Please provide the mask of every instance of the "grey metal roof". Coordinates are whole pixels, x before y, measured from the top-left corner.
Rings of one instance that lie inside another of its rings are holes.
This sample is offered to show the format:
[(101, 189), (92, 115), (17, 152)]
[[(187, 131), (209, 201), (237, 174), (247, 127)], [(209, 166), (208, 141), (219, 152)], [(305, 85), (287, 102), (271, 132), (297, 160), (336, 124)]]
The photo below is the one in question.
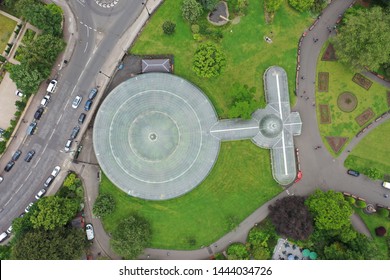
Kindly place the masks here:
[(93, 132), (95, 153), (102, 169), (114, 184), (130, 195), (151, 200), (157, 200), (168, 199), (179, 196), (193, 189), (206, 177), (213, 166), (219, 151), (220, 141), (210, 134), (210, 129), (217, 121), (216, 113), (206, 96), (196, 87), (185, 80), (173, 75), (161, 73), (150, 73), (137, 76), (126, 81), (114, 89), (103, 102), (97, 114)]
[(170, 73), (171, 71), (171, 64), (169, 59), (143, 59), (142, 62), (142, 73), (157, 72), (163, 72)]

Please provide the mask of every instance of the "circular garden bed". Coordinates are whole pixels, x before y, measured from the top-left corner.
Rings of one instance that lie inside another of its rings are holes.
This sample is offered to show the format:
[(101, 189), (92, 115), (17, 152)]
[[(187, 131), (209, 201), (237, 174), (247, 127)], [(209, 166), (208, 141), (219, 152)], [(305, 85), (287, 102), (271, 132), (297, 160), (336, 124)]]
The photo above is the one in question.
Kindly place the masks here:
[(337, 100), (337, 104), (340, 110), (344, 112), (351, 112), (357, 108), (358, 102), (356, 97), (353, 93), (349, 92), (343, 92), (343, 93), (339, 95)]

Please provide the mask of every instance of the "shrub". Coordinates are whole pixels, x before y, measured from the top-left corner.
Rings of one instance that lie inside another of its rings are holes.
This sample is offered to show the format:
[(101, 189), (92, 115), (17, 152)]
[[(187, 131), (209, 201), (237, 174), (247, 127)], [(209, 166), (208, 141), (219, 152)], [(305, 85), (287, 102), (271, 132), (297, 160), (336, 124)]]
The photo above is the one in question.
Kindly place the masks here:
[(265, 0), (265, 6), (267, 11), (271, 13), (273, 13), (277, 11), (280, 7), (283, 2), (283, 0)]
[(385, 208), (382, 208), (378, 209), (377, 213), (382, 217), (388, 217), (389, 215), (389, 211)]
[(200, 45), (197, 49), (194, 56), (193, 63), (193, 71), (200, 77), (209, 78), (217, 76), (220, 74), (225, 64), (225, 57), (223, 53), (218, 49), (216, 45), (210, 43), (206, 43)]
[(195, 24), (194, 24), (192, 25), (191, 26), (191, 30), (193, 34), (198, 34), (200, 30), (200, 29), (199, 25)]
[(191, 23), (195, 23), (199, 18), (203, 12), (202, 5), (195, 0), (184, 0), (182, 6), (182, 14), (183, 18)]
[(6, 145), (6, 141), (0, 141), (0, 154), (1, 154), (5, 151)]
[(347, 197), (344, 199), (352, 205), (354, 205), (356, 203), (356, 199), (350, 196), (348, 197)]
[(228, 258), (230, 260), (245, 260), (249, 259), (249, 254), (245, 245), (240, 243), (235, 243), (231, 245), (230, 245), (227, 250)]
[(385, 235), (387, 231), (386, 231), (385, 227), (381, 226), (376, 228), (375, 227), (375, 231), (376, 235), (381, 237)]
[(365, 208), (367, 206), (366, 202), (362, 201), (363, 200), (359, 200), (357, 201), (356, 202), (356, 206), (359, 208)]
[(113, 212), (115, 209), (116, 204), (113, 196), (109, 194), (100, 194), (97, 198), (93, 207), (93, 214), (99, 217), (103, 217)]
[(165, 21), (162, 26), (163, 32), (168, 35), (170, 35), (174, 33), (175, 31), (176, 24), (170, 21)]
[(0, 62), (5, 62), (6, 60), (6, 58), (4, 56), (0, 55)]
[(311, 9), (314, 4), (314, 0), (288, 0), (288, 2), (291, 6), (297, 10), (302, 12)]

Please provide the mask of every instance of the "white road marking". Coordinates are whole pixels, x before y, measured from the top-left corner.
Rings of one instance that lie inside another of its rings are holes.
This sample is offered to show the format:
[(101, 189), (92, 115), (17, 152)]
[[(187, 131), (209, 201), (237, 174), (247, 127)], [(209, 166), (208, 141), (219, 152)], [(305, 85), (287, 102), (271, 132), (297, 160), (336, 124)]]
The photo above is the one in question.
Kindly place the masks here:
[(240, 130), (257, 129), (258, 129), (258, 126), (254, 126), (256, 127), (250, 127), (238, 128), (224, 129), (216, 130), (212, 130), (210, 131), (211, 133), (216, 132), (233, 131)]
[[(284, 163), (285, 175), (289, 174), (288, 173), (287, 166), (286, 152), (285, 141), (284, 132), (282, 132), (282, 138), (283, 156)], [(280, 114), (280, 118), (283, 122), (282, 113), (281, 103), (280, 94), (280, 89), (278, 75), (277, 73), (276, 76), (277, 88), (278, 96), (279, 110)]]
[(87, 32), (87, 37), (89, 37), (89, 29), (87, 25), (85, 25)]
[(84, 53), (85, 53), (88, 47), (88, 42), (86, 42), (86, 47), (85, 45)]
[(62, 113), (56, 123), (56, 125), (58, 125), (63, 116), (63, 113)]

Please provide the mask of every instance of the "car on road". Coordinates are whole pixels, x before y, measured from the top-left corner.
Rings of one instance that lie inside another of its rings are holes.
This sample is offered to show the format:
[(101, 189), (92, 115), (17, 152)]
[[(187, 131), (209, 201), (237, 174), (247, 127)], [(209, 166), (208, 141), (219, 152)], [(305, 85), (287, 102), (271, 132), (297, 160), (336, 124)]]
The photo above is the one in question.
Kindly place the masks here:
[(30, 150), (26, 156), (25, 159), (26, 162), (30, 162), (33, 157), (35, 154), (35, 150)]
[(78, 108), (78, 107), (82, 100), (82, 97), (80, 96), (76, 96), (72, 103), (72, 108), (74, 108), (74, 109)]
[(81, 113), (79, 117), (78, 122), (80, 125), (83, 124), (86, 117), (86, 114), (85, 113)]
[(51, 185), (54, 180), (55, 177), (51, 175), (46, 179), (46, 180), (44, 184), (44, 187), (47, 188)]
[(86, 228), (85, 226), (86, 230), (87, 240), (89, 240), (89, 241), (94, 239), (94, 232), (93, 225), (90, 223), (86, 224)]
[(383, 182), (382, 183), (382, 187), (387, 188), (385, 189), (390, 189), (390, 183), (385, 181)]
[(12, 160), (8, 162), (4, 169), (4, 171), (9, 172), (11, 170), (15, 163), (15, 161), (12, 161)]
[(40, 105), (43, 107), (46, 107), (50, 99), (50, 96), (49, 95), (45, 95), (45, 96), (41, 101)]
[(54, 93), (55, 90), (57, 85), (57, 80), (53, 79), (49, 84), (47, 88), (47, 92), (52, 93)]
[(73, 141), (72, 139), (68, 139), (65, 145), (65, 149), (64, 147), (65, 152), (68, 152), (69, 151)]
[(74, 127), (70, 136), (70, 139), (74, 140), (77, 136), (80, 130), (80, 126), (75, 126), (77, 127)]
[(9, 235), (10, 234), (12, 233), (12, 229), (13, 229), (12, 225), (10, 226), (9, 227), (6, 231)]
[(89, 101), (90, 100), (93, 100), (96, 96), (98, 92), (98, 89), (97, 88), (93, 88), (93, 90), (92, 88), (88, 96)]
[(16, 96), (21, 97), (25, 96), (24, 95), (20, 90), (16, 90), (15, 92)]
[(351, 169), (350, 169), (346, 172), (350, 175), (353, 176), (357, 177), (361, 174), (359, 172)]
[(21, 150), (17, 150), (17, 152), (16, 150), (12, 157), (13, 162), (14, 161), (17, 161), (22, 153)]
[(41, 108), (38, 108), (34, 115), (34, 119), (39, 120), (41, 117), (44, 111), (44, 108), (40, 107)]
[(35, 197), (37, 200), (44, 196), (46, 192), (46, 189), (41, 189), (37, 194)]
[(87, 100), (85, 104), (84, 109), (85, 111), (89, 111), (91, 107), (93, 102), (91, 101), (93, 100)]
[(37, 122), (33, 121), (34, 122), (31, 122), (27, 129), (27, 134), (29, 135), (33, 135), (37, 126)]
[(7, 232), (4, 232), (0, 234), (0, 242), (3, 242), (8, 236)]
[(33, 205), (35, 203), (31, 202), (29, 204), (25, 209), (25, 213), (28, 213)]
[(0, 178), (0, 183), (2, 183), (4, 179), (1, 175)]
[(59, 173), (61, 169), (60, 166), (56, 166), (53, 170), (51, 174), (53, 177), (56, 177)]

